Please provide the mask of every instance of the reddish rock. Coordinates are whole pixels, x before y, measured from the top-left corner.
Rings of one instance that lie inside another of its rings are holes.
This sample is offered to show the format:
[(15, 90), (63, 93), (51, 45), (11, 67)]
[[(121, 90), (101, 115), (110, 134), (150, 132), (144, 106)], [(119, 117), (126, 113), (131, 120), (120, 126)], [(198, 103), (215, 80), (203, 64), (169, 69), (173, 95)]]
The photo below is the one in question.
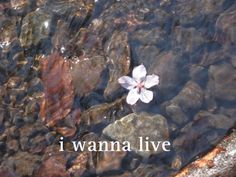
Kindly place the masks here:
[(72, 166), (68, 171), (75, 176), (79, 176), (78, 177), (82, 175), (86, 169), (87, 164), (89, 159), (89, 154), (86, 152), (81, 152), (83, 153), (79, 154), (73, 162), (73, 165)]
[[(106, 171), (115, 170), (119, 170), (121, 168), (121, 164), (122, 160), (126, 154), (126, 152), (124, 151), (105, 151), (101, 153), (100, 157), (98, 157), (97, 165), (96, 167), (96, 171), (97, 173), (101, 173)], [(109, 145), (110, 147), (110, 144)]]
[(72, 83), (72, 78), (70, 72), (70, 68), (69, 63), (64, 60), (57, 52), (55, 52), (46, 58), (41, 58), (41, 64), (42, 80), (44, 88), (44, 92), (45, 94), (42, 100), (40, 110), (40, 116), (43, 122), (45, 122), (47, 126), (52, 126), (56, 124), (60, 120), (65, 118), (69, 113), (71, 109), (73, 103), (74, 93), (74, 89)]
[(19, 176), (15, 174), (15, 173), (10, 170), (6, 168), (2, 168), (1, 166), (0, 171), (0, 176), (3, 177), (19, 177)]
[(69, 177), (69, 173), (66, 170), (66, 159), (62, 154), (58, 154), (50, 157), (43, 162), (40, 167), (35, 173), (35, 177)]

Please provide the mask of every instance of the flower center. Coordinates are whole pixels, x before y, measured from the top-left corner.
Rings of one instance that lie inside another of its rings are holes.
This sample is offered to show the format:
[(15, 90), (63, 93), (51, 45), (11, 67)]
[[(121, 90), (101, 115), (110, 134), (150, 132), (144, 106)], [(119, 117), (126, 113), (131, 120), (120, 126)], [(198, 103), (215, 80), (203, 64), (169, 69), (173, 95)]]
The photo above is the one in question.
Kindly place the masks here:
[(142, 88), (144, 88), (144, 82), (139, 82), (141, 83), (137, 83), (136, 88), (138, 88), (138, 93), (140, 93)]

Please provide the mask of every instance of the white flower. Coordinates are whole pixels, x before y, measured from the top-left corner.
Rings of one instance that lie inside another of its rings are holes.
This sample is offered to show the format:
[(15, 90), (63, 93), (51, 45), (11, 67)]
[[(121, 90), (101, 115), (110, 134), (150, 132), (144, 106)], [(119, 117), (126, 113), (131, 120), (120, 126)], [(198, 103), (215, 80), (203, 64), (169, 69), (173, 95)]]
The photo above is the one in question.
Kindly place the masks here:
[(130, 90), (126, 99), (127, 103), (131, 105), (134, 105), (139, 99), (143, 102), (145, 103), (149, 103), (153, 98), (153, 92), (147, 89), (159, 84), (159, 76), (155, 75), (156, 74), (146, 76), (147, 72), (146, 69), (143, 64), (133, 68), (132, 75), (133, 78), (132, 78), (128, 76), (123, 76), (118, 79), (118, 81), (121, 85), (123, 87), (129, 90)]

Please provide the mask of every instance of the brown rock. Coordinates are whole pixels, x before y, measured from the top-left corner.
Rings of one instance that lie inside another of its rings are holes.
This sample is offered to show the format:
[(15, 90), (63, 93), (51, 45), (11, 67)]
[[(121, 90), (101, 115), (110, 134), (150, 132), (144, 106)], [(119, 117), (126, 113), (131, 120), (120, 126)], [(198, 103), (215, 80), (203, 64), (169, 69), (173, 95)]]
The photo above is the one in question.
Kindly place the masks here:
[(81, 152), (83, 153), (79, 154), (73, 162), (73, 165), (72, 166), (68, 171), (75, 176), (79, 176), (78, 177), (82, 175), (87, 168), (86, 167), (88, 162), (89, 156), (90, 155), (86, 152)]
[(226, 35), (227, 39), (234, 43), (236, 43), (236, 12), (236, 6), (233, 6), (219, 16), (216, 22), (216, 27), (217, 27), (223, 31)]
[(109, 76), (110, 76), (107, 87), (104, 92), (104, 95), (107, 96), (119, 88), (118, 79), (120, 77), (128, 74), (129, 73), (130, 63), (130, 48), (128, 42), (128, 33), (115, 31), (112, 36), (106, 47), (106, 53), (108, 58), (109, 70)]
[(57, 52), (55, 52), (46, 58), (42, 58), (41, 61), (42, 80), (44, 88), (44, 92), (45, 94), (42, 100), (40, 108), (40, 116), (43, 122), (45, 122), (47, 126), (52, 126), (56, 124), (56, 122), (66, 117), (70, 113), (71, 109), (73, 103), (74, 93), (72, 82), (72, 76), (71, 76), (69, 63), (64, 60)]
[(230, 101), (235, 101), (236, 99), (236, 81), (235, 83), (236, 77), (236, 72), (235, 68), (231, 65), (225, 62), (226, 63), (224, 63), (217, 65), (212, 65), (209, 70), (209, 74), (208, 91), (213, 97), (218, 99)]
[[(121, 162), (123, 158), (126, 154), (126, 152), (124, 151), (105, 151), (99, 154), (101, 155), (98, 158), (98, 160), (96, 168), (96, 172), (99, 173), (100, 173), (111, 170), (119, 170), (121, 167)], [(109, 147), (108, 147), (109, 150), (111, 148)], [(110, 144), (108, 145), (110, 146)]]
[(14, 173), (14, 172), (7, 168), (0, 167), (0, 176), (3, 177), (20, 177)]
[(63, 154), (59, 154), (50, 157), (44, 161), (42, 163), (39, 169), (34, 172), (35, 176), (36, 177), (68, 177), (70, 176), (68, 172), (66, 170), (66, 159)]
[(100, 82), (101, 80), (101, 75), (105, 68), (105, 60), (103, 56), (98, 56), (93, 56), (92, 58), (84, 56), (81, 57), (76, 59), (74, 63), (73, 61), (71, 64), (72, 69), (71, 72), (75, 89), (76, 93), (81, 96), (82, 96), (90, 92), (96, 88)]
[(36, 155), (28, 154), (30, 153), (18, 151), (17, 153), (7, 159), (7, 161), (4, 161), (3, 165), (8, 167), (12, 169), (15, 169), (16, 174), (20, 175), (21, 176), (32, 176), (33, 172), (33, 170), (37, 167), (40, 160), (40, 156)]
[(81, 114), (81, 121), (87, 123), (85, 124), (92, 125), (97, 124), (107, 120), (110, 122), (112, 122), (112, 118), (114, 118), (110, 116), (112, 112), (116, 112), (122, 109), (125, 104), (125, 99), (123, 96), (122, 98), (117, 100), (114, 102), (110, 103), (106, 103), (94, 106), (85, 111)]

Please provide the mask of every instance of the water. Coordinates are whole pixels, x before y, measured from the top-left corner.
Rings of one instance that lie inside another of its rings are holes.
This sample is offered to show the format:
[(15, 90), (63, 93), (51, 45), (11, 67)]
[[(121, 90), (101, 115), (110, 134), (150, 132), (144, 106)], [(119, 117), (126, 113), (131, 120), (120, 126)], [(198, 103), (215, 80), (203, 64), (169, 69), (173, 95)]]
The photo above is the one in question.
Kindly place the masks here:
[[(234, 0), (148, 0), (125, 0), (115, 1), (100, 0), (95, 2), (82, 0), (36, 0), (32, 1), (18, 0), (6, 0), (0, 2), (0, 152), (0, 176), (74, 176), (141, 176), (168, 176), (177, 174), (179, 170), (216, 145), (235, 126), (236, 70), (235, 46), (236, 40), (236, 5)], [(118, 136), (132, 140), (140, 136), (149, 136), (154, 140), (167, 140), (171, 142), (171, 152), (152, 153), (148, 158), (133, 152), (74, 152), (71, 145), (71, 141), (86, 141), (113, 140)], [(128, 105), (125, 100), (128, 92), (119, 85), (118, 78), (127, 75), (131, 76), (133, 68), (141, 64), (145, 66), (148, 74), (156, 74), (161, 78), (158, 86), (151, 88), (154, 94), (154, 98), (148, 105), (139, 101), (133, 106)], [(120, 127), (116, 124), (114, 129), (104, 133), (104, 129), (112, 125), (118, 120), (126, 122), (128, 114), (132, 121)], [(59, 152), (59, 139), (64, 136), (65, 152)], [(156, 117), (157, 125), (150, 123), (151, 116)], [(136, 113), (138, 119), (130, 117), (131, 113)], [(145, 113), (144, 119), (138, 116)], [(152, 131), (156, 126), (157, 132)]]

